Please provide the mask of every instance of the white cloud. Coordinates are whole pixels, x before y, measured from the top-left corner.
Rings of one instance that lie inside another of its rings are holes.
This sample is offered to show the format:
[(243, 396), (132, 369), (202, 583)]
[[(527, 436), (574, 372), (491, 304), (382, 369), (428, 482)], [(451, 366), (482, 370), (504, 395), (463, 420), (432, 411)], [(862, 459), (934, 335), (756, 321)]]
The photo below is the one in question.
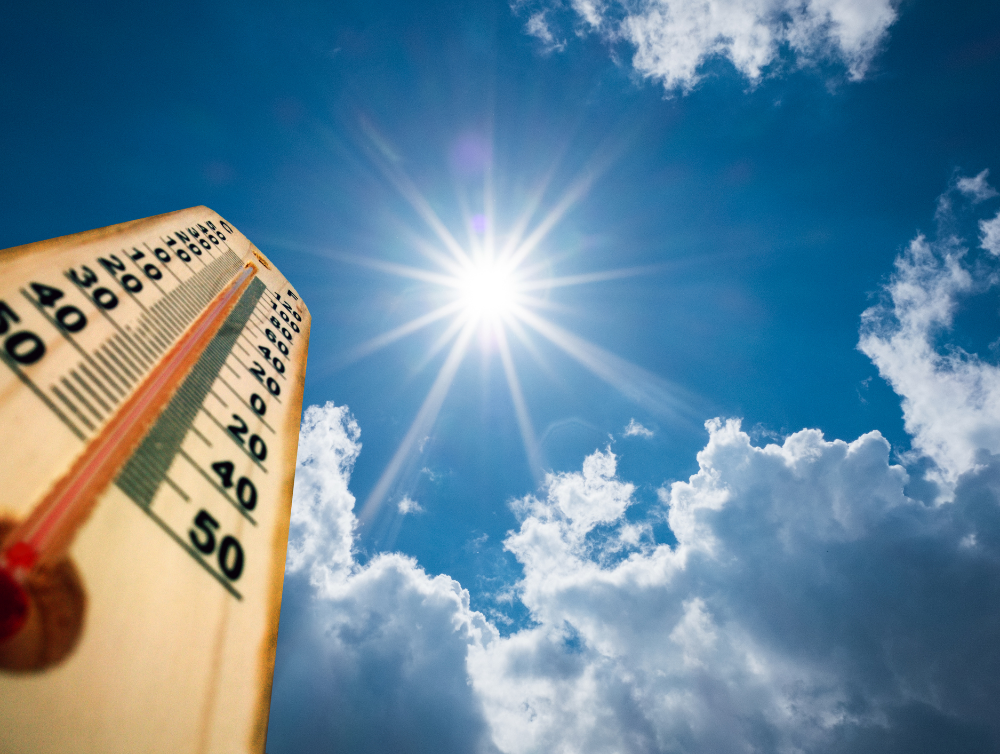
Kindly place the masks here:
[(465, 662), (469, 646), (486, 644), (496, 639), (495, 629), (478, 613), (469, 610), (469, 594), (447, 575), (430, 577), (409, 558), (385, 553), (347, 575), (321, 595), (285, 588), (267, 750), (273, 754), (284, 752), (339, 751), (383, 753), (440, 752), (467, 754), (495, 752), (478, 701), (469, 685)]
[(985, 249), (995, 256), (1000, 256), (1000, 213), (995, 217), (988, 220), (981, 220), (979, 224), (981, 234), (980, 238), (981, 248)]
[(470, 609), (468, 592), (447, 575), (429, 576), (411, 558), (382, 553), (363, 566), (352, 557), (354, 497), (347, 489), (353, 464), (360, 450), (358, 426), (345, 407), (329, 404), (307, 408), (301, 428), (290, 541), (267, 750), (272, 753), (332, 750), (359, 752), (416, 752), (495, 753), (479, 703), (470, 686), (464, 660), (471, 645), (486, 646), (497, 638), (496, 630), (481, 614)]
[(975, 203), (977, 203), (997, 196), (997, 192), (987, 181), (989, 170), (985, 169), (973, 177), (965, 177), (959, 178), (956, 182), (956, 186), (959, 191), (967, 196)]
[(565, 47), (565, 40), (556, 40), (545, 17), (546, 15), (544, 11), (540, 11), (531, 15), (527, 21), (525, 29), (528, 34), (540, 40), (548, 51), (555, 50), (562, 51)]
[(360, 429), (345, 407), (328, 402), (323, 406), (310, 406), (305, 410), (301, 424), (286, 569), (290, 574), (306, 570), (313, 583), (320, 585), (333, 579), (353, 565), (352, 551), (355, 522), (353, 511), (355, 499), (348, 489), (348, 480), (361, 447), (359, 440)]
[(604, 22), (603, 16), (604, 10), (604, 4), (590, 0), (572, 0), (572, 7), (592, 28), (600, 28)]
[[(571, 6), (583, 28), (599, 31), (611, 44), (623, 40), (634, 46), (633, 66), (640, 75), (661, 82), (668, 91), (692, 89), (701, 78), (703, 65), (712, 58), (726, 58), (752, 83), (759, 81), (768, 67), (776, 64), (786, 50), (794, 54), (801, 65), (828, 58), (844, 64), (851, 79), (862, 79), (896, 15), (896, 0), (640, 0), (631, 3), (624, 0), (573, 0)], [(545, 14), (565, 6), (560, 2), (542, 2), (546, 9), (534, 13), (529, 20), (528, 32), (545, 40), (555, 38)]]
[[(1000, 452), (1000, 368), (952, 344), (939, 342), (951, 330), (960, 302), (966, 297), (995, 283), (995, 272), (981, 270), (973, 275), (974, 266), (967, 262), (968, 250), (959, 239), (948, 235), (933, 241), (919, 234), (897, 260), (895, 272), (887, 288), (888, 300), (863, 313), (862, 337), (859, 346), (902, 399), (905, 424), (915, 450), (933, 460), (935, 467), (928, 476), (942, 488), (942, 500), (947, 500), (960, 475), (974, 468), (980, 451)], [(950, 200), (946, 194), (938, 204), (950, 213)], [(984, 224), (983, 236), (988, 238), (995, 220)]]
[[(995, 491), (986, 505), (975, 500), (1000, 477), (994, 465), (989, 478), (970, 479), (958, 505), (931, 508), (905, 497), (906, 471), (889, 462), (889, 444), (875, 431), (849, 443), (825, 440), (817, 430), (803, 430), (774, 445), (755, 447), (736, 421), (713, 423), (695, 475), (660, 492), (678, 543), (672, 547), (647, 541), (622, 554), (615, 533), (599, 530), (624, 525), (631, 489), (614, 475), (614, 455), (601, 451), (587, 458), (582, 472), (548, 477), (544, 496), (526, 498), (521, 528), (506, 543), (525, 568), (519, 590), (536, 626), (471, 650), (469, 666), (499, 748), (505, 752), (886, 751), (910, 733), (900, 721), (915, 710), (944, 730), (1000, 733), (992, 711), (1000, 688), (990, 676), (1000, 665), (990, 632), (976, 627), (1000, 619), (1000, 610), (986, 598), (997, 586), (967, 581), (975, 573), (1000, 575), (992, 556), (968, 547), (969, 516), (978, 509), (986, 528), (1000, 523)], [(991, 668), (974, 669), (979, 657)], [(607, 542), (618, 557), (608, 560)]]
[[(774, 526), (755, 525), (753, 535), (766, 530), (771, 544), (805, 531), (841, 540), (858, 531), (865, 517), (847, 509), (835, 512), (820, 500), (792, 517), (783, 533), (778, 523), (788, 511), (800, 507), (817, 475), (851, 456), (853, 463), (844, 478), (875, 461), (875, 472), (890, 476), (889, 487), (900, 500), (903, 474), (887, 467), (887, 445), (876, 436), (859, 440), (853, 454), (847, 444), (826, 444), (815, 432), (789, 438), (784, 447), (753, 448), (736, 423), (713, 423), (709, 447), (699, 455), (700, 474), (662, 493), (679, 546), (641, 545), (615, 563), (602, 562), (605, 548), (589, 539), (597, 525), (622, 524), (632, 489), (615, 478), (615, 458), (609, 451), (588, 457), (582, 473), (549, 477), (545, 499), (529, 498), (529, 515), (506, 545), (524, 565), (522, 599), (538, 626), (475, 652), (472, 668), (500, 749), (512, 752), (582, 752), (672, 750), (738, 751), (745, 746), (741, 717), (777, 718), (790, 701), (781, 692), (782, 684), (812, 681), (812, 672), (774, 654), (731, 613), (733, 591), (746, 587), (746, 566), (755, 566), (761, 541), (727, 519), (768, 519)], [(784, 480), (770, 496), (758, 490), (770, 481), (781, 481), (781, 470), (800, 478)], [(745, 491), (756, 488), (757, 499), (746, 500)], [(578, 501), (573, 509), (564, 505), (567, 497)], [(793, 724), (787, 734), (791, 744), (796, 730)]]
[(633, 417), (623, 431), (625, 437), (639, 436), (640, 437), (649, 438), (653, 437), (654, 433), (643, 425), (637, 422)]
[(416, 501), (411, 498), (407, 495), (406, 495), (398, 502), (398, 512), (403, 515), (420, 513), (424, 512), (424, 508)]

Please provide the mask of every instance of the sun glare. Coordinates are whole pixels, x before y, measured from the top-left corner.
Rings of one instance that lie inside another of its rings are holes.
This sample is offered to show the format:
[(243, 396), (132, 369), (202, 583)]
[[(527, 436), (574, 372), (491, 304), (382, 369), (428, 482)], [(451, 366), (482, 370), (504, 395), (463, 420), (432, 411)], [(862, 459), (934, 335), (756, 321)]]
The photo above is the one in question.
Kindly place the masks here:
[(674, 414), (682, 407), (671, 386), (658, 377), (567, 330), (543, 315), (543, 310), (568, 311), (549, 299), (550, 290), (635, 276), (655, 271), (650, 267), (625, 268), (554, 277), (541, 245), (565, 213), (582, 197), (600, 170), (585, 169), (546, 213), (540, 212), (547, 179), (541, 183), (512, 227), (499, 234), (495, 231), (491, 184), (486, 180), (483, 212), (465, 217), (469, 237), (461, 244), (406, 175), (389, 164), (377, 163), (435, 236), (431, 240), (414, 231), (406, 232), (416, 252), (431, 263), (427, 267), (364, 257), (344, 256), (346, 260), (429, 285), (440, 305), (354, 347), (344, 357), (345, 363), (361, 358), (432, 325), (440, 330), (416, 369), (421, 370), (439, 354), (445, 354), (437, 375), (408, 430), (358, 514), (363, 523), (371, 521), (382, 505), (397, 489), (400, 478), (410, 474), (471, 344), (480, 342), (484, 363), (499, 358), (530, 467), (540, 480), (546, 467), (518, 371), (516, 346), (548, 372), (548, 364), (536, 342), (540, 338), (549, 342), (599, 378), (656, 412)]
[(461, 303), (466, 314), (474, 318), (488, 318), (493, 319), (502, 318), (509, 314), (516, 303), (516, 291), (515, 282), (509, 268), (492, 260), (484, 259), (471, 265), (458, 278), (458, 286)]

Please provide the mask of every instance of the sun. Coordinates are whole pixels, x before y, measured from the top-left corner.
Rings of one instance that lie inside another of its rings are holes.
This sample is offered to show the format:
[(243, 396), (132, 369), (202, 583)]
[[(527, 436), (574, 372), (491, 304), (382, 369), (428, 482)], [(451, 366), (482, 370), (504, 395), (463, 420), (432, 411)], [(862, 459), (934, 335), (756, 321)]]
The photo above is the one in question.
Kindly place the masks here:
[[(548, 317), (545, 312), (570, 313), (575, 310), (550, 297), (553, 290), (660, 272), (662, 264), (554, 276), (551, 231), (570, 208), (584, 195), (600, 170), (592, 164), (580, 173), (545, 212), (540, 202), (549, 181), (544, 179), (509, 227), (497, 227), (492, 183), (486, 179), (481, 212), (473, 215), (465, 198), (461, 202), (467, 237), (460, 243), (426, 198), (395, 164), (378, 165), (427, 226), (431, 236), (404, 226), (405, 236), (417, 258), (424, 257), (423, 265), (365, 256), (337, 254), (337, 258), (413, 281), (423, 300), (432, 304), (431, 309), (347, 350), (339, 359), (344, 366), (430, 327), (439, 331), (413, 370), (420, 371), (442, 354), (441, 365), (411, 424), (357, 515), (363, 524), (369, 523), (413, 468), (470, 347), (478, 341), (484, 366), (498, 358), (503, 372), (530, 470), (541, 481), (547, 468), (535, 430), (516, 361), (523, 356), (533, 358), (542, 371), (551, 374), (551, 366), (540, 344), (546, 341), (624, 395), (663, 416), (677, 418), (687, 408), (672, 384), (570, 331)], [(565, 249), (555, 259), (571, 255)]]
[(467, 316), (472, 319), (500, 320), (509, 317), (518, 302), (516, 281), (511, 267), (496, 260), (484, 258), (472, 263), (456, 277), (456, 283), (462, 308)]

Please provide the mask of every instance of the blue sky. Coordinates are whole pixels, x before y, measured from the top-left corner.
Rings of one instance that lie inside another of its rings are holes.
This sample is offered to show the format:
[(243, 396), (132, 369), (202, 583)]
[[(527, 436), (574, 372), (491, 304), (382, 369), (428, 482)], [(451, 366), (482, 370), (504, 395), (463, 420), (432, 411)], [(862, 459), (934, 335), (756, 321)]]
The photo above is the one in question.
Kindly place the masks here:
[[(655, 0), (375, 3), (176, 3), (161, 7), (18, 3), (4, 10), (0, 248), (205, 203), (242, 229), (296, 285), (313, 314), (302, 443), (268, 742), (270, 751), (576, 752), (1000, 751), (997, 627), (1000, 550), (998, 303), (1000, 212), (1000, 11), (994, 3), (872, 0)], [(414, 269), (451, 274), (427, 254), (475, 254), (493, 238), (497, 249), (523, 249), (536, 303), (494, 331), (487, 316), (447, 362), (468, 306), (377, 349), (379, 338), (455, 299), (455, 289), (419, 278)], [(454, 372), (447, 389), (425, 404), (439, 375)], [(513, 391), (496, 331), (508, 341)]]

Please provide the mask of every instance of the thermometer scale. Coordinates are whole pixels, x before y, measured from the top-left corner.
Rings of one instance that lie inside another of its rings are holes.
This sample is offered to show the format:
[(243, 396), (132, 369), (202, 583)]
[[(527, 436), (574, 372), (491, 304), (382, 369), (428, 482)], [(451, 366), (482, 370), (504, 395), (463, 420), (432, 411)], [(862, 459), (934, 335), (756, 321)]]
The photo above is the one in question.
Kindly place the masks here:
[(310, 318), (294, 288), (252, 243), (213, 211), (200, 207), (0, 252), (0, 424), (6, 437), (0, 465), (0, 752), (224, 752), (263, 751), (282, 583)]

